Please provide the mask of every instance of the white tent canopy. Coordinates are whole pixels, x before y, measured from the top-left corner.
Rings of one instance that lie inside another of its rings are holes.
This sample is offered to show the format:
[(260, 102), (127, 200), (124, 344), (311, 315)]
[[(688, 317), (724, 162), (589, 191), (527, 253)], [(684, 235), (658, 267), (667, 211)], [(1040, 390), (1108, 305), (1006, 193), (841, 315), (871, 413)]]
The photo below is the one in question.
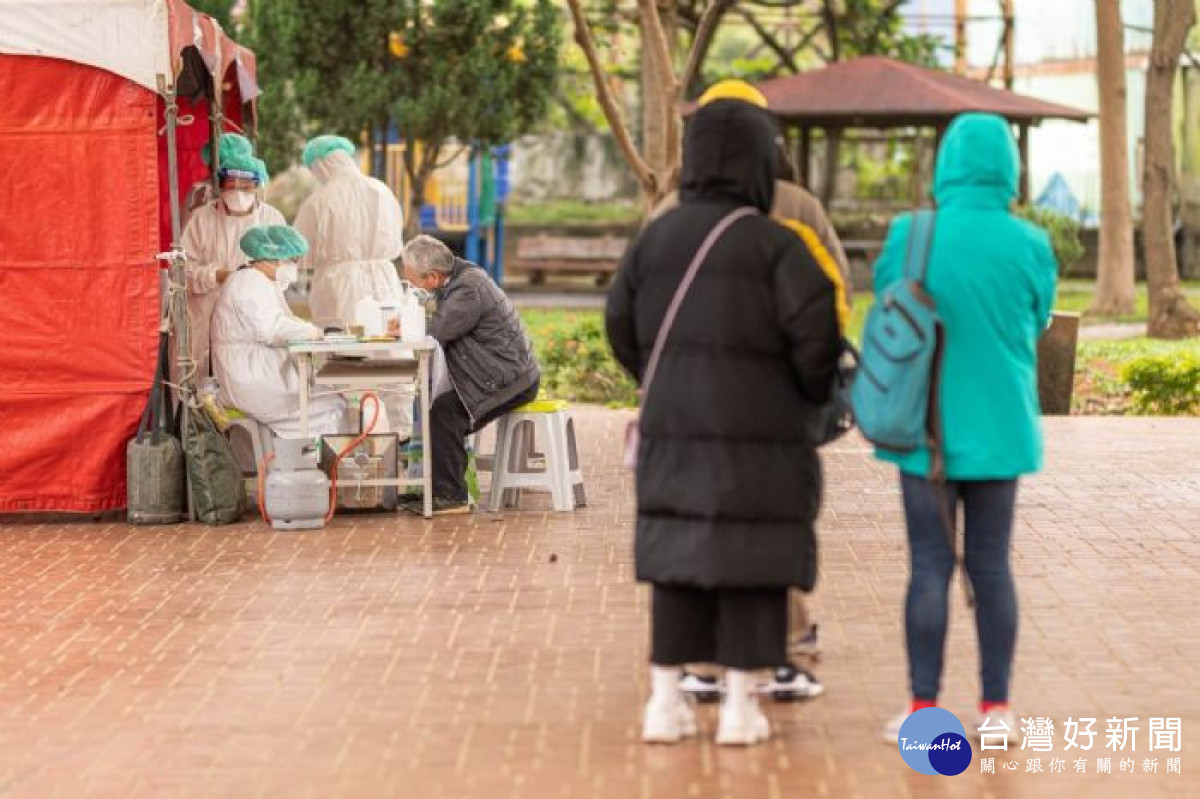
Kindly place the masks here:
[(0, 53), (48, 57), (90, 65), (116, 74), (153, 91), (157, 91), (157, 76), (164, 75), (170, 83), (181, 68), (180, 53), (188, 46), (196, 46), (213, 76), (221, 76), (234, 64), (243, 102), (258, 97), (253, 54), (231, 41), (211, 17), (195, 12), (181, 0), (0, 0)]

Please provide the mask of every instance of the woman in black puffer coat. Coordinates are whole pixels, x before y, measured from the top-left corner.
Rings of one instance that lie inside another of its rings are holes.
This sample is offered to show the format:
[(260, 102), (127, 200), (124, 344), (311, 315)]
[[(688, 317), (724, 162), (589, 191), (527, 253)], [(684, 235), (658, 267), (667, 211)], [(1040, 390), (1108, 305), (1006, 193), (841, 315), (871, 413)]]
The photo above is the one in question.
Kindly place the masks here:
[(640, 382), (668, 306), (703, 238), (732, 210), (745, 205), (763, 212), (734, 222), (709, 253), (681, 304), (641, 411), (637, 482), (636, 575), (653, 586), (652, 695), (646, 711), (644, 741), (674, 742), (694, 731), (694, 719), (677, 685), (683, 663), (711, 662), (727, 667), (718, 743), (747, 744), (766, 739), (769, 726), (753, 698), (752, 671), (786, 663), (787, 588), (812, 589), (816, 574), (815, 524), (821, 493), (820, 463), (809, 434), (816, 408), (828, 399), (840, 347), (834, 287), (797, 235), (767, 218), (774, 191), (777, 126), (765, 110), (739, 100), (719, 100), (700, 108), (687, 126), (679, 206), (651, 223), (629, 249), (609, 294), (606, 318), (609, 341), (618, 360)]

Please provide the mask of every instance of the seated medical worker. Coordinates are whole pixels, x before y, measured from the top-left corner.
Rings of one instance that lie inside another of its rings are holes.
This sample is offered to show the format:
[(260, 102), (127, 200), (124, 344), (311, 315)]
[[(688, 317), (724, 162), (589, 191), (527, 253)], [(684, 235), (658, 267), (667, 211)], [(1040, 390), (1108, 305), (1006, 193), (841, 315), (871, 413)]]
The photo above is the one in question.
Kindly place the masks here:
[[(302, 438), (299, 373), (286, 347), (290, 341), (321, 339), (323, 330), (293, 315), (284, 297), (284, 290), (298, 278), (296, 260), (308, 250), (308, 243), (296, 230), (284, 225), (251, 228), (240, 240), (240, 246), (249, 261), (225, 281), (212, 318), (213, 360), (223, 403), (267, 425), (281, 438)], [(325, 435), (339, 432), (346, 405), (341, 396), (327, 395), (309, 400), (309, 435)]]

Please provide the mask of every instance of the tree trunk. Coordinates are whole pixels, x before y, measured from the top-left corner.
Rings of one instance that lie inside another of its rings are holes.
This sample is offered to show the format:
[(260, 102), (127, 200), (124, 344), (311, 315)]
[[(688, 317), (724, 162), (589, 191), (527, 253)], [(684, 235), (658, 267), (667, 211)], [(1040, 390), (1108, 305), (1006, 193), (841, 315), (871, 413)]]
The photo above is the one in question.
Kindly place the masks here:
[[(652, 206), (672, 187), (668, 185), (671, 172), (675, 164), (680, 135), (673, 90), (674, 74), (666, 74), (674, 65), (661, 65), (651, 51), (650, 41), (653, 34), (646, 16), (639, 16), (642, 43), (643, 155), (652, 172), (657, 178), (656, 191), (646, 194)], [(658, 13), (668, 46), (669, 54), (673, 57), (678, 28), (678, 20), (673, 0), (658, 0)]]
[(1123, 27), (1119, 0), (1096, 0), (1100, 142), (1101, 146), (1101, 211), (1097, 293), (1089, 309), (1090, 314), (1110, 316), (1133, 314), (1136, 303), (1136, 288), (1132, 214), (1130, 204), (1129, 167), (1126, 128), (1126, 82)]
[(419, 158), (415, 157), (409, 149), (405, 156), (405, 167), (410, 180), (410, 187), (408, 207), (404, 208), (404, 234), (406, 241), (420, 233), (420, 211), (424, 205), (429, 178), (435, 170), (441, 147), (421, 147)]
[(1195, 20), (1194, 0), (1157, 0), (1154, 5), (1154, 25), (1153, 42), (1146, 84), (1146, 103), (1143, 229), (1149, 299), (1148, 335), (1158, 338), (1182, 338), (1200, 334), (1200, 313), (1190, 306), (1181, 288), (1173, 238), (1172, 211), (1172, 186), (1175, 169), (1173, 149), (1173, 85), (1188, 33)]

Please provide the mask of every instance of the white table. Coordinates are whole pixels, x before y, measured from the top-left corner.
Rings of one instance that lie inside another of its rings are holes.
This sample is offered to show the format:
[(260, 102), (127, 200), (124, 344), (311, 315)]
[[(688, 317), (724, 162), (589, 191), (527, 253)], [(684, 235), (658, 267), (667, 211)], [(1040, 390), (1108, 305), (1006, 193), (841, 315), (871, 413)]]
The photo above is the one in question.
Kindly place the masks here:
[(366, 360), (352, 362), (330, 359), (314, 374), (315, 382), (322, 385), (364, 390), (417, 383), (421, 414), (422, 476), (419, 480), (409, 479), (398, 474), (396, 478), (349, 481), (346, 485), (354, 486), (421, 487), (423, 496), (423, 513), (426, 519), (433, 516), (432, 453), (430, 432), (431, 382), (431, 360), (438, 346), (431, 337), (420, 343), (388, 342), (329, 343), (324, 341), (294, 342), (288, 345), (289, 352), (296, 358), (299, 374), (302, 433), (305, 438), (310, 437), (309, 418), (309, 378), (314, 372), (314, 360), (316, 355), (362, 357)]

